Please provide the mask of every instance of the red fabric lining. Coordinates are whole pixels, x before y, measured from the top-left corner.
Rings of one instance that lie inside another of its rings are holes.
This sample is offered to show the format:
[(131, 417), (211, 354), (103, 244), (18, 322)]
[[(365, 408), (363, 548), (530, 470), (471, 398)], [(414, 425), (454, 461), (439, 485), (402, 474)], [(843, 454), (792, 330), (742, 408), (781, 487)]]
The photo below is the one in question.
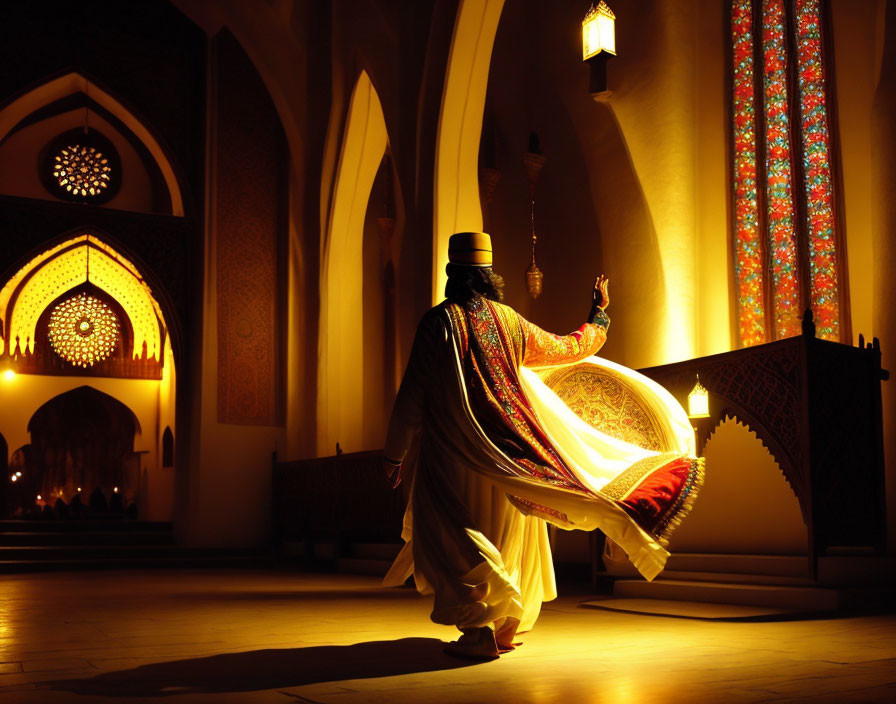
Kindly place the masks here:
[(678, 500), (687, 483), (691, 468), (691, 462), (687, 457), (678, 458), (655, 470), (642, 480), (626, 499), (618, 502), (646, 532), (653, 534), (662, 521), (666, 512), (678, 504)]

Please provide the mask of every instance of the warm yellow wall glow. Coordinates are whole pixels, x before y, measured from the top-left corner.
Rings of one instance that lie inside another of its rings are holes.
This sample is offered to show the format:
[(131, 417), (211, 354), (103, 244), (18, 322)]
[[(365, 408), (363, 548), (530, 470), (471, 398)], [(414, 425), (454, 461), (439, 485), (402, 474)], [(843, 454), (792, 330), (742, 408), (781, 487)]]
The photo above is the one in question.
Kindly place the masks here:
[[(693, 16), (697, 9), (689, 3), (657, 3), (655, 20), (660, 31), (625, 24), (625, 31), (642, 34), (640, 66), (632, 59), (615, 66), (610, 78), (613, 90), (612, 108), (618, 120), (652, 217), (662, 267), (664, 295), (660, 325), (651, 344), (652, 364), (669, 363), (696, 356), (698, 292), (697, 285), (698, 242), (697, 231), (698, 178), (694, 167), (700, 136), (697, 132), (698, 103), (694, 79), (696, 47)], [(617, 31), (623, 32), (623, 8), (617, 7)], [(710, 263), (714, 267), (727, 266), (724, 261)], [(725, 231), (720, 228), (716, 236), (725, 238)], [(633, 3), (628, 3), (628, 12), (633, 12)]]
[(363, 436), (363, 415), (360, 402), (364, 389), (363, 371), (357, 341), (363, 339), (363, 239), (364, 222), (372, 186), (387, 145), (386, 125), (380, 101), (367, 73), (362, 72), (355, 87), (349, 107), (326, 235), (321, 254), (321, 333), (319, 349), (320, 368), (318, 398), (318, 452), (323, 455), (334, 454), (337, 441), (345, 451), (368, 449), (360, 446)]
[(111, 95), (79, 74), (72, 72), (48, 82), (22, 95), (0, 110), (0, 143), (13, 128), (23, 119), (37, 110), (68, 96), (87, 91), (91, 99), (108, 110), (124, 123), (144, 145), (161, 170), (171, 201), (173, 215), (184, 216), (183, 200), (174, 170), (163, 149), (147, 128), (133, 114)]
[(434, 304), (442, 300), (446, 277), (444, 269), (447, 262), (447, 242), (452, 233), (462, 231), (481, 231), (483, 225), (478, 176), (478, 159), (484, 108), (492, 50), (504, 0), (460, 0), (446, 72), (438, 131), (435, 170), (433, 258), (433, 282), (432, 299)]
[(807, 549), (807, 531), (797, 498), (774, 459), (752, 430), (730, 417), (717, 427), (705, 447), (706, 470), (705, 483), (691, 513), (671, 537), (669, 549), (673, 552), (780, 554), (805, 554)]
[[(0, 319), (6, 319), (10, 302), (13, 307), (7, 339), (12, 350), (18, 336), (23, 352), (26, 347), (32, 352), (38, 319), (50, 303), (65, 292), (87, 281), (87, 254), (90, 249), (90, 281), (115, 299), (124, 309), (132, 325), (134, 333), (134, 353), (139, 356), (146, 341), (148, 355), (160, 359), (161, 345), (160, 323), (164, 325), (163, 317), (150, 289), (133, 264), (109, 247), (90, 235), (81, 235), (56, 246), (34, 258), (12, 277), (0, 292)], [(17, 290), (19, 294), (11, 301), (12, 294)]]

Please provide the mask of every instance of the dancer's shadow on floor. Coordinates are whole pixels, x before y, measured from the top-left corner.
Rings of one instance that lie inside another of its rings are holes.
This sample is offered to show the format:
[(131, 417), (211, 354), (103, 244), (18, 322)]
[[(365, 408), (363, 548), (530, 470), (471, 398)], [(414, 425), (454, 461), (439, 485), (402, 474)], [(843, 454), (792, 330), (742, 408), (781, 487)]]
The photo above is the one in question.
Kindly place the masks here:
[(102, 695), (118, 697), (162, 696), (190, 693), (241, 692), (293, 687), (317, 683), (383, 677), (464, 667), (475, 663), (456, 659), (443, 653), (444, 642), (430, 638), (408, 638), (399, 640), (367, 642), (345, 646), (315, 646), (287, 649), (267, 649), (156, 663), (130, 669), (101, 674), (91, 678), (40, 682), (42, 688), (85, 695)]

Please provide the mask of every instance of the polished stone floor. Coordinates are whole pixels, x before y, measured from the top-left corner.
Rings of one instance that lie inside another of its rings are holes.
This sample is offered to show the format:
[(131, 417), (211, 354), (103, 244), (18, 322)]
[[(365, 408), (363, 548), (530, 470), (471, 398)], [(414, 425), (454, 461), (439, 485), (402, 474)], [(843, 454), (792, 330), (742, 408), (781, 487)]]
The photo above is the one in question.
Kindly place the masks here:
[(420, 702), (611, 703), (628, 704), (714, 702), (896, 702), (896, 614), (787, 621), (704, 620), (623, 613), (579, 607), (588, 595), (568, 595), (546, 605), (539, 623), (520, 649), (492, 663), (469, 664), (442, 654), (443, 642), (456, 637), (452, 630), (428, 621), (428, 602), (408, 589), (381, 589), (373, 578), (274, 571), (207, 570), (35, 574), (0, 577), (0, 702), (282, 702), (327, 703)]

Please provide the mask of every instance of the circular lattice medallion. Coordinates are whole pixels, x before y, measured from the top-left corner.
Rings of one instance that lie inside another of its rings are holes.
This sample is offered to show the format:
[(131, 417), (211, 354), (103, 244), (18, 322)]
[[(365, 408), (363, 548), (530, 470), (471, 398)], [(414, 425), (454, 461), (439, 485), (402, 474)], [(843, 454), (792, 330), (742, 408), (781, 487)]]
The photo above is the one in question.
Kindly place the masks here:
[(109, 200), (118, 190), (121, 176), (120, 159), (112, 143), (94, 130), (85, 131), (80, 128), (65, 133), (54, 139), (47, 147), (40, 167), (43, 182), (52, 193), (67, 200), (99, 204)]
[(547, 369), (539, 372), (542, 379), (578, 416), (599, 430), (611, 436), (649, 450), (666, 451), (671, 442), (658, 416), (641, 397), (637, 389), (619, 373), (611, 369), (587, 363), (582, 363), (555, 369)]
[(109, 357), (113, 352), (118, 341), (120, 326), (115, 314), (107, 304), (95, 297), (85, 293), (80, 293), (59, 303), (51, 312), (48, 327), (48, 337), (54, 352), (67, 361), (77, 366), (88, 367)]

